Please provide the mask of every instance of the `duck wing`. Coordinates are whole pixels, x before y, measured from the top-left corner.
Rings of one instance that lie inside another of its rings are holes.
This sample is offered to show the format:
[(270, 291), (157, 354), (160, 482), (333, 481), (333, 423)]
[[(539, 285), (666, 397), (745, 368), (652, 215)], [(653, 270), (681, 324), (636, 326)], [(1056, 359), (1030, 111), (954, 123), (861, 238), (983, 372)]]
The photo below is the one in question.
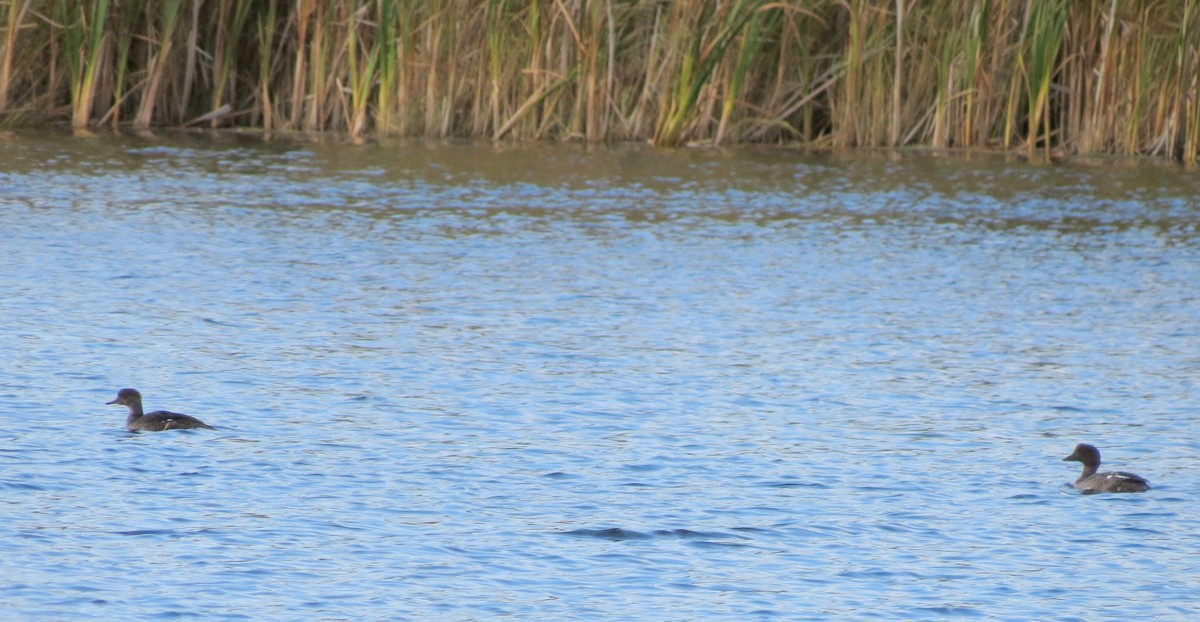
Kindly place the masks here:
[(1077, 480), (1074, 487), (1086, 493), (1107, 492), (1143, 492), (1150, 489), (1150, 485), (1147, 480), (1135, 474), (1124, 472), (1099, 472)]
[(216, 429), (206, 424), (194, 417), (184, 414), (165, 411), (157, 411), (145, 415), (144, 418), (154, 423), (161, 426), (160, 430), (185, 429), (194, 429), (198, 428), (211, 429)]
[(1149, 484), (1148, 480), (1138, 475), (1132, 473), (1120, 471), (1116, 471), (1105, 474), (1110, 477), (1127, 484), (1144, 486), (1148, 488)]

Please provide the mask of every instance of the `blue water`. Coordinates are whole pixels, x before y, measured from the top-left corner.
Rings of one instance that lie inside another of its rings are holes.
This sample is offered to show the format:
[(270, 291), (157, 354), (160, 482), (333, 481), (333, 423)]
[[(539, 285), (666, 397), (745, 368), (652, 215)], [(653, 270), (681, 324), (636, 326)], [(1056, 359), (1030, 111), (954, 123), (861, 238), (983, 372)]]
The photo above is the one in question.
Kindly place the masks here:
[[(0, 137), (0, 243), (0, 619), (36, 620), (926, 619), (1191, 620), (1200, 615), (1200, 386), (1200, 180), (1192, 170), (1121, 163), (1046, 166), (975, 157), (804, 155), (781, 151), (654, 151), (646, 149), (408, 143), (356, 146), (222, 136), (82, 139), (17, 133)], [(1107, 467), (1137, 472), (1155, 485), (1146, 495), (1082, 495), (1069, 488), (1080, 465), (1061, 461), (1079, 441), (1099, 445)], [(191, 413), (219, 430), (127, 434), (122, 407), (103, 405), (125, 386), (141, 389), (148, 408)]]

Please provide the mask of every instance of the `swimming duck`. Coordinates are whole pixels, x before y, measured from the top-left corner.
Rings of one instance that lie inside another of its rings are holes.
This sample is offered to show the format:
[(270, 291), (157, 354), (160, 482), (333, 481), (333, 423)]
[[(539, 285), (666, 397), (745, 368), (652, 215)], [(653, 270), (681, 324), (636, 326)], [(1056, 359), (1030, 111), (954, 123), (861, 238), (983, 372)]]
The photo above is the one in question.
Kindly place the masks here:
[(125, 426), (128, 431), (162, 431), (176, 429), (215, 429), (192, 416), (160, 410), (143, 415), (142, 397), (136, 389), (126, 388), (118, 392), (116, 399), (107, 403), (123, 405), (129, 408), (129, 414), (126, 420)]
[(1081, 475), (1074, 484), (1074, 488), (1086, 492), (1143, 492), (1150, 489), (1149, 482), (1140, 476), (1126, 472), (1097, 472), (1101, 459), (1099, 450), (1091, 444), (1080, 444), (1076, 446), (1072, 454), (1064, 458), (1063, 461), (1075, 461), (1083, 463), (1083, 470)]

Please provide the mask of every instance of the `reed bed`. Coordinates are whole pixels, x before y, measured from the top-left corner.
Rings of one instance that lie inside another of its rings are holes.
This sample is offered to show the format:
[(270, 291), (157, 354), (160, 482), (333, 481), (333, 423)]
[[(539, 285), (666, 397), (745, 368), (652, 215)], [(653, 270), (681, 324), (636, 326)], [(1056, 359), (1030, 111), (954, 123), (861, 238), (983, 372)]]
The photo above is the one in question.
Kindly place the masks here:
[(270, 130), (337, 131), (356, 139), (377, 135), (604, 141), (647, 140), (665, 148), (690, 143), (796, 143), (819, 147), (916, 146), (1017, 149), (1033, 154), (1096, 153), (1157, 156), (1196, 162), (1200, 148), (1200, 0), (953, 0), (342, 0), (11, 0), (0, 3), (0, 123), (12, 126), (63, 122), (77, 127), (244, 126)]

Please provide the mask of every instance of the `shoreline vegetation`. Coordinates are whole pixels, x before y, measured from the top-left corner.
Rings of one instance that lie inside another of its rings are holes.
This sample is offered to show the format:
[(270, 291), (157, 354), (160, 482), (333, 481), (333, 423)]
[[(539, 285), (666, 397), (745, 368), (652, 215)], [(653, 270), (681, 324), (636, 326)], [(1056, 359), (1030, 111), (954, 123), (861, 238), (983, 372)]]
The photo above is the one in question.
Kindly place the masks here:
[(690, 144), (798, 144), (813, 148), (923, 147), (1020, 151), (1035, 157), (1072, 154), (1149, 156), (1195, 163), (1200, 155), (1200, 0), (949, 0), (352, 0), (13, 0), (0, 6), (0, 125), (11, 127), (66, 123), (76, 128), (229, 127), (273, 131), (338, 132), (352, 138), (403, 136), (606, 142), (647, 141), (662, 148)]

